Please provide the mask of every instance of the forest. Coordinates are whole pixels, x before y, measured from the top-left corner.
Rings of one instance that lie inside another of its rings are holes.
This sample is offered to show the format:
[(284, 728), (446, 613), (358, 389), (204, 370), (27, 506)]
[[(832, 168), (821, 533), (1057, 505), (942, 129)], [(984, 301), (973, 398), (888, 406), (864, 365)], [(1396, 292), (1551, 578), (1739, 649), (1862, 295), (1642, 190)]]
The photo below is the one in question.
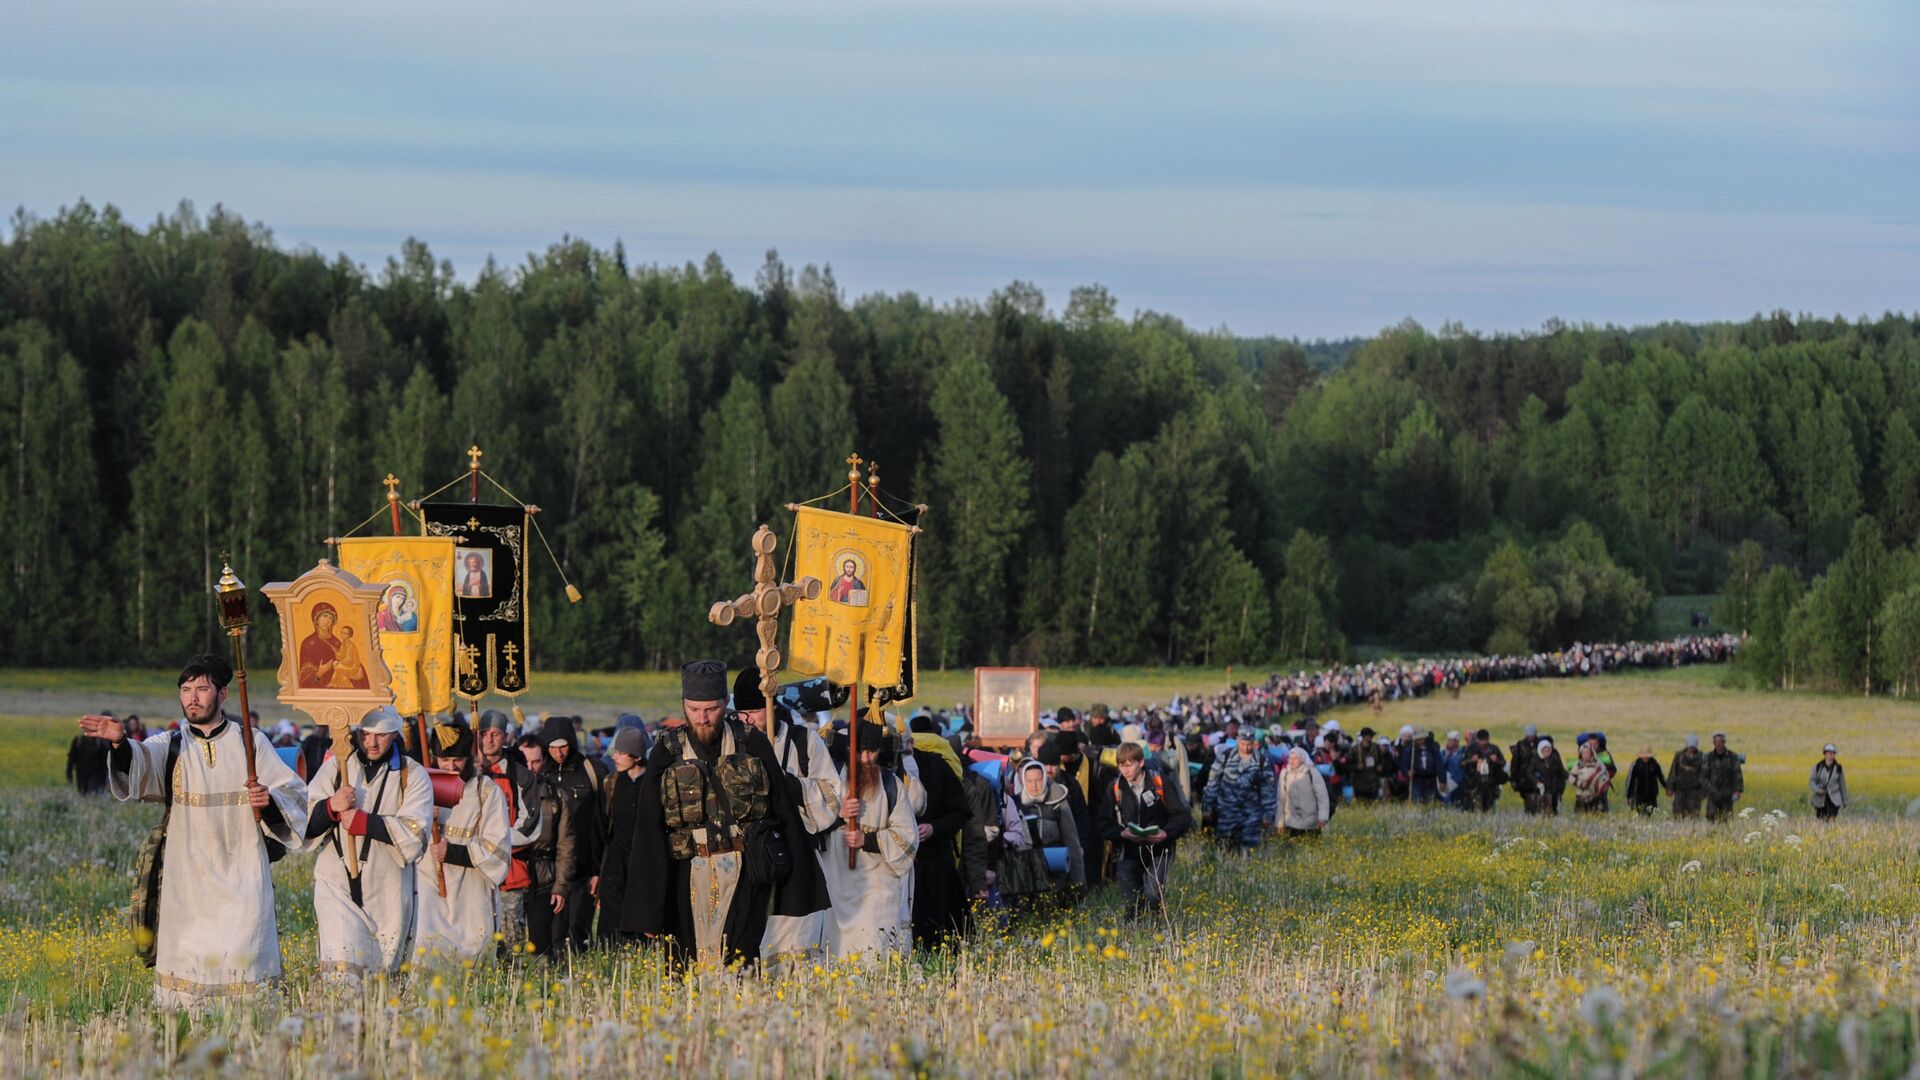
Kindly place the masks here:
[(738, 660), (746, 638), (708, 625), (705, 608), (747, 584), (754, 525), (789, 526), (784, 506), (843, 486), (849, 452), (876, 462), (890, 501), (926, 504), (919, 587), (921, 664), (1294, 664), (1343, 658), (1359, 648), (1509, 652), (1648, 633), (1654, 596), (1725, 591), (1724, 619), (1753, 637), (1745, 667), (1763, 685), (1911, 691), (1920, 679), (1920, 351), (1915, 318), (1760, 315), (1742, 322), (1621, 327), (1552, 322), (1532, 332), (1489, 334), (1403, 322), (1362, 341), (1306, 342), (1190, 328), (1174, 315), (1135, 310), (1095, 284), (1052, 299), (1018, 281), (984, 298), (935, 303), (912, 293), (847, 297), (827, 267), (788, 268), (773, 251), (750, 274), (720, 262), (644, 262), (567, 237), (513, 267), (490, 262), (467, 280), (414, 240), (377, 270), (277, 242), (268, 228), (219, 207), (203, 217), (189, 204), (144, 226), (83, 202), (47, 218), (17, 211), (0, 260), (0, 510), (13, 535), (0, 576), (0, 655), (8, 665), (166, 664), (216, 641), (210, 590), (225, 551), (249, 584), (294, 577), (383, 504), (387, 472), (414, 498), (461, 474), (476, 442), (490, 474), (531, 504), (584, 603), (569, 605), (550, 566), (534, 566), (533, 650), (536, 669), (657, 669), (706, 652)]

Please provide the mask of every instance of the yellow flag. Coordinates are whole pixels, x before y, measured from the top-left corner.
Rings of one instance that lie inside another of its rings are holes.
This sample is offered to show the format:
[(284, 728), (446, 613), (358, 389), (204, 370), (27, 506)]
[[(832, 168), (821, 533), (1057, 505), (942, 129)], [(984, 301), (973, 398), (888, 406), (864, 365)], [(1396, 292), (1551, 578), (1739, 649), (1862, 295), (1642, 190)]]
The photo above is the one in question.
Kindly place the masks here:
[(404, 715), (447, 712), (452, 708), (452, 587), (455, 540), (450, 537), (362, 537), (339, 541), (340, 568), (368, 583), (384, 587), (376, 622), (382, 655), (390, 669), (395, 708)]
[(907, 640), (912, 526), (808, 507), (796, 510), (795, 576), (816, 576), (825, 584), (818, 599), (795, 604), (787, 668), (801, 675), (825, 675), (832, 683), (879, 682), (891, 686), (899, 677), (903, 653), (912, 644)]

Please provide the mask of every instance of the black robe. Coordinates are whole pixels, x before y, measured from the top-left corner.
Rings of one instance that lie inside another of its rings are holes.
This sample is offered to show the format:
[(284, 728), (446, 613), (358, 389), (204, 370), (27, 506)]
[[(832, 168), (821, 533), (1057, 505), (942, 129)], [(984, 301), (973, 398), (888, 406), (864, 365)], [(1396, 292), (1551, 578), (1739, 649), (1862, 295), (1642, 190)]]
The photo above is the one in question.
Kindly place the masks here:
[[(649, 754), (635, 809), (620, 931), (658, 939), (669, 946), (676, 963), (686, 963), (699, 953), (692, 910), (691, 859), (673, 859), (669, 853), (659, 780), (674, 762), (665, 739), (656, 739)], [(764, 733), (729, 714), (725, 721), (734, 726), (736, 750), (759, 758), (769, 778), (769, 813), (781, 824), (798, 869), (806, 850), (800, 846), (805, 835), (778, 762)], [(751, 885), (742, 872), (722, 930), (727, 943), (725, 961), (756, 962), (768, 919), (771, 888)], [(692, 739), (691, 728), (686, 728), (683, 737)], [(714, 760), (721, 741), (716, 737)]]
[[(787, 881), (774, 888), (772, 914), (787, 917), (800, 917), (828, 909), (831, 903), (820, 862), (815, 853), (823, 850), (825, 837), (837, 835), (833, 829), (817, 838), (807, 832), (799, 811), (803, 799), (802, 778), (783, 770), (776, 773), (776, 785), (785, 788), (791, 813), (782, 820), (784, 833), (793, 856), (793, 870)], [(789, 750), (789, 757), (796, 769), (802, 767), (797, 750)], [(785, 720), (776, 719), (776, 736), (788, 726)], [(794, 731), (794, 741), (809, 734), (804, 728)]]
[(921, 947), (934, 948), (943, 940), (963, 933), (968, 904), (953, 841), (971, 819), (971, 806), (960, 780), (943, 755), (917, 750), (913, 754), (927, 798), (926, 810), (916, 818), (918, 823), (931, 826), (933, 832), (920, 843), (916, 856), (912, 918), (915, 940)]

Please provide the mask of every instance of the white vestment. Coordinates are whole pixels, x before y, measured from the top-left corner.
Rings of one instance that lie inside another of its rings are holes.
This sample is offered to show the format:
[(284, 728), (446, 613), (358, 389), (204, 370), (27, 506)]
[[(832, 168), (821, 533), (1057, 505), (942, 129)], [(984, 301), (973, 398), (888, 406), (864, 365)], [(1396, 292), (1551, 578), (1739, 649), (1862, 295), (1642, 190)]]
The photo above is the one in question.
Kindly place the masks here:
[[(262, 732), (254, 732), (257, 780), (269, 790), (282, 819), (272, 827), (256, 821), (247, 800), (245, 746), (240, 725), (229, 721), (207, 740), (183, 728), (175, 766), (157, 926), (154, 1002), (161, 1007), (187, 1007), (218, 997), (252, 993), (278, 978), (282, 971), (270, 870), (263, 835), (268, 834), (293, 849), (307, 825), (307, 789), (285, 764)], [(164, 732), (128, 746), (132, 758), (126, 771), (109, 768), (109, 788), (119, 800), (163, 801), (165, 763), (173, 733)]]
[(828, 945), (835, 959), (864, 954), (906, 953), (912, 946), (910, 891), (919, 835), (907, 783), (894, 776), (894, 798), (888, 798), (884, 781), (873, 790), (861, 790), (860, 826), (877, 842), (878, 852), (858, 851), (855, 868), (848, 869), (844, 824), (827, 837), (823, 866), (828, 893), (832, 900), (827, 929)]
[[(802, 797), (798, 812), (803, 826), (813, 835), (832, 827), (837, 819), (840, 800), (840, 780), (824, 742), (815, 731), (792, 724), (780, 724), (774, 744), (775, 753), (783, 768), (800, 781)], [(798, 916), (770, 915), (760, 951), (763, 962), (796, 962), (824, 956), (827, 950), (829, 909)], [(789, 837), (789, 846), (795, 858), (824, 859), (810, 837)], [(807, 751), (805, 772), (802, 768), (796, 741), (805, 740)]]
[[(435, 863), (430, 854), (421, 861), (417, 875), (417, 918), (416, 952), (423, 949), (426, 957), (462, 960), (480, 957), (493, 949), (496, 924), (496, 894), (508, 871), (510, 860), (507, 799), (497, 783), (482, 773), (466, 782), (458, 805), (437, 811), (451, 858), (455, 848), (464, 848), (469, 865)], [(436, 871), (444, 869), (446, 897), (440, 897)]]
[[(402, 770), (390, 766), (391, 757), (365, 772), (358, 753), (351, 755), (348, 773), (357, 792), (359, 808), (379, 821), (387, 839), (348, 835), (344, 819), (307, 840), (308, 848), (319, 853), (314, 872), (314, 896), (320, 974), (353, 978), (372, 972), (395, 972), (409, 957), (414, 932), (416, 865), (429, 842), (428, 827), (433, 811), (431, 784), (425, 768), (401, 755)], [(328, 816), (326, 801), (336, 789), (338, 759), (329, 757), (318, 769), (308, 788), (316, 819)], [(359, 857), (358, 904), (350, 886), (339, 843), (351, 841)]]

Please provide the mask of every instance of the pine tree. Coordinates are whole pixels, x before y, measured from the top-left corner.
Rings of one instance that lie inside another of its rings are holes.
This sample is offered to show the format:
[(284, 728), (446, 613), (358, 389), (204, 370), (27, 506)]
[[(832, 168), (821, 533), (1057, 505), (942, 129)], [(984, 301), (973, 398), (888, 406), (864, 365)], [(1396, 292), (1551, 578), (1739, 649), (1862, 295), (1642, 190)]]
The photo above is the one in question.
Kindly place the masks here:
[(831, 353), (811, 351), (796, 363), (771, 393), (768, 413), (774, 454), (774, 492), (782, 501), (803, 501), (820, 497), (844, 485), (846, 458), (856, 449), (851, 390), (835, 368)]
[(1009, 559), (1030, 517), (1026, 507), (1031, 467), (1021, 455), (1019, 433), (1006, 398), (993, 383), (986, 365), (975, 353), (963, 352), (950, 359), (937, 377), (931, 402), (940, 437), (933, 453), (931, 515), (939, 534), (937, 604), (945, 644), (940, 659), (986, 659), (1002, 654), (1010, 609), (1008, 593)]
[(1083, 483), (1082, 494), (1065, 519), (1066, 550), (1063, 559), (1064, 619), (1075, 641), (1073, 656), (1094, 665), (1132, 663), (1151, 655), (1151, 629), (1158, 615), (1157, 601), (1150, 575), (1157, 556), (1158, 533), (1148, 507), (1147, 466), (1144, 450), (1136, 446), (1123, 460), (1104, 453), (1096, 458)]

